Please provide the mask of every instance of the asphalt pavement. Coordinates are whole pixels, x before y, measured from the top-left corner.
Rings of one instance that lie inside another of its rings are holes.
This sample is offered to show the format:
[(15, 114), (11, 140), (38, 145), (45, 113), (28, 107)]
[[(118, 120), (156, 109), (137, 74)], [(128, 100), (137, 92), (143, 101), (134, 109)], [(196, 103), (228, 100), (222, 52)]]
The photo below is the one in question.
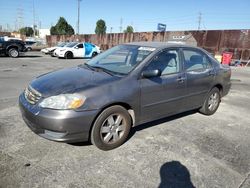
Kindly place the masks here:
[(224, 97), (218, 110), (213, 116), (205, 116), (193, 111), (134, 127), (128, 141), (119, 148), (109, 151), (102, 151), (88, 143), (70, 144), (53, 142), (42, 138), (36, 135), (26, 126), (21, 117), (18, 106), (18, 96), (34, 77), (44, 73), (62, 68), (71, 67), (86, 62), (85, 59), (64, 60), (50, 57), (39, 52), (28, 52), (25, 56), (16, 59), (5, 57), (0, 57), (0, 188), (17, 187), (27, 188), (40, 187), (76, 188), (85, 187), (162, 187), (233, 187), (250, 188), (250, 68), (232, 68), (232, 87), (230, 93)]

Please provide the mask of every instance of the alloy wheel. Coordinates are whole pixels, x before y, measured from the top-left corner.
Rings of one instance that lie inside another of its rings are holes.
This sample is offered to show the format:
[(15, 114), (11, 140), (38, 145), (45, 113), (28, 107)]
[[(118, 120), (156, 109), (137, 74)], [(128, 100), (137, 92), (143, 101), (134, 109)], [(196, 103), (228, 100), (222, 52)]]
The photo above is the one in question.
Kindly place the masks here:
[(126, 124), (125, 117), (124, 117), (120, 114), (113, 114), (104, 120), (104, 121), (101, 127), (100, 132), (101, 137), (104, 143), (111, 144), (115, 143), (121, 139), (124, 134), (126, 128)]
[(214, 93), (209, 97), (208, 102), (208, 108), (210, 111), (214, 111), (217, 107), (219, 103), (219, 94), (216, 92)]

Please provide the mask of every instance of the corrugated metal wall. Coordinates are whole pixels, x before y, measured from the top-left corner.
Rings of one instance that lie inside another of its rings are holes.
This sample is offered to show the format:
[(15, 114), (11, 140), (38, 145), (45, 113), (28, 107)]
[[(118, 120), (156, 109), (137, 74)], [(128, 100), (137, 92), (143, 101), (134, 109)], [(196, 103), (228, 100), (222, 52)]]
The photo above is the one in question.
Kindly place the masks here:
[(219, 53), (226, 51), (233, 52), (235, 59), (250, 60), (250, 30), (209, 30), (205, 31), (178, 31), (170, 32), (172, 31), (164, 32), (138, 32), (129, 34), (127, 33), (114, 33), (102, 35), (97, 35), (93, 34), (87, 35), (74, 35), (70, 36), (60, 35), (52, 35), (46, 37), (47, 43), (50, 47), (61, 41), (73, 41), (90, 42), (95, 44), (101, 47), (101, 49), (105, 50), (114, 46), (118, 44), (139, 41), (177, 41), (184, 42), (187, 44), (196, 45), (205, 49), (214, 54)]

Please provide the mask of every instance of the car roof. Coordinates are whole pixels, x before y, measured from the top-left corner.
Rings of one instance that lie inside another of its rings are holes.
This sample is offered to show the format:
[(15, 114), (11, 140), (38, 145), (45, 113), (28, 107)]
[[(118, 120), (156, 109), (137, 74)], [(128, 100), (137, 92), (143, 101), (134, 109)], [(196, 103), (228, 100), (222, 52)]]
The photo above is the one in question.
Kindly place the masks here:
[(129, 43), (125, 43), (128, 45), (132, 45), (143, 46), (148, 47), (159, 48), (174, 47), (189, 47), (196, 48), (200, 49), (199, 48), (194, 46), (183, 44), (174, 43), (168, 42), (133, 42)]

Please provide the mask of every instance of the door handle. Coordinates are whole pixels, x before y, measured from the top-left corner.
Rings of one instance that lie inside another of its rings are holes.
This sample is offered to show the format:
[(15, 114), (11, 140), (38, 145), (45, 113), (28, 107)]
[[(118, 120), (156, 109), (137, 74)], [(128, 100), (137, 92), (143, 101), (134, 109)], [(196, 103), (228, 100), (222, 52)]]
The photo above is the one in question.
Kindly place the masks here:
[(178, 77), (177, 80), (179, 83), (183, 83), (185, 80), (185, 78), (183, 77)]
[(209, 70), (208, 75), (210, 75), (214, 76), (215, 74), (215, 72), (214, 71), (210, 71)]

